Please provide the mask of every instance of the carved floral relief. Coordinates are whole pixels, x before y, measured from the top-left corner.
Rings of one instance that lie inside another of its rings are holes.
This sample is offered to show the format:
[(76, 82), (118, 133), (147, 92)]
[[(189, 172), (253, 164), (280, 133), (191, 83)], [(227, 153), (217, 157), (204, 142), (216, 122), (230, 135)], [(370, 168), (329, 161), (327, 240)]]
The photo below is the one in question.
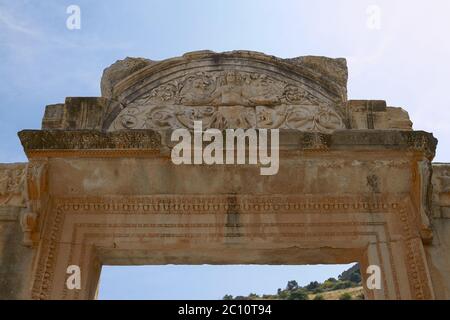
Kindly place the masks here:
[(182, 128), (192, 128), (194, 120), (201, 120), (205, 128), (225, 129), (230, 128), (283, 128), (328, 133), (345, 127), (339, 114), (335, 111), (327, 99), (311, 92), (301, 85), (297, 86), (262, 74), (232, 71), (222, 72), (204, 72), (189, 74), (182, 78), (161, 85), (131, 103), (121, 112), (113, 123), (110, 130), (135, 129), (149, 129), (158, 130)]

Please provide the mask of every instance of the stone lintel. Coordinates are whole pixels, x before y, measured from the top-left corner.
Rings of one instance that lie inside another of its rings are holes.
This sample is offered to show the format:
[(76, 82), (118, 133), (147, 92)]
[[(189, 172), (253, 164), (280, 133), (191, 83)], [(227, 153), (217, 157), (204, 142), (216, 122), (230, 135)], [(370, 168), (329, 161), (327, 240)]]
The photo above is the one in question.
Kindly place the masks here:
[[(343, 130), (328, 134), (281, 129), (280, 134), (280, 150), (306, 150), (342, 150), (346, 149), (357, 150), (385, 150), (414, 151), (423, 153), (430, 161), (434, 157), (437, 141), (432, 134), (422, 131), (398, 131), (376, 130)], [(111, 132), (106, 132), (94, 130), (23, 130), (18, 134), (26, 153), (49, 151), (106, 150), (149, 150), (158, 152), (177, 143), (170, 142), (170, 132), (158, 132), (151, 130), (126, 130)]]

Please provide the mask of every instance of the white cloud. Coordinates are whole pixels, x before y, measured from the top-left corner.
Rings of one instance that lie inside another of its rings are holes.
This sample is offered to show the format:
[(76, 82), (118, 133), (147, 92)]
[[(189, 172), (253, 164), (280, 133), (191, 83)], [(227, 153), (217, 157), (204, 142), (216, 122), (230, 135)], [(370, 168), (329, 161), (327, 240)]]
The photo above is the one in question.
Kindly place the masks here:
[(19, 33), (34, 37), (38, 37), (40, 35), (39, 34), (34, 27), (27, 25), (22, 22), (20, 22), (12, 15), (3, 8), (1, 8), (0, 13), (0, 27), (2, 27), (2, 29), (6, 29), (8, 30), (3, 30), (3, 32), (10, 31), (10, 32)]

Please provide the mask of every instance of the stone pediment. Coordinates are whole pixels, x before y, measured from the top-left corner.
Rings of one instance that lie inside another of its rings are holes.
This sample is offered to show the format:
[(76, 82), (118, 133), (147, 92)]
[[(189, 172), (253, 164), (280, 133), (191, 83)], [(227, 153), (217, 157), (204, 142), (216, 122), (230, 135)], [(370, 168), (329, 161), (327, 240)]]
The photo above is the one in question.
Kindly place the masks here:
[(288, 129), (306, 132), (316, 132), (329, 134), (337, 130), (345, 129), (412, 130), (412, 125), (406, 110), (387, 106), (385, 101), (367, 100), (347, 100), (347, 69), (345, 60), (311, 56), (283, 59), (255, 52), (239, 51), (216, 53), (209, 51), (200, 51), (185, 54), (181, 57), (157, 61), (140, 58), (128, 58), (116, 62), (105, 70), (101, 81), (102, 97), (68, 97), (64, 104), (47, 105), (42, 128), (47, 129), (82, 130), (91, 129), (107, 132), (125, 130), (171, 130), (179, 128), (192, 128), (193, 122), (201, 120), (205, 129), (249, 128)]
[(112, 71), (106, 70), (102, 81), (103, 94), (118, 103), (110, 107), (103, 128), (109, 131), (128, 129), (154, 129), (191, 128), (194, 120), (202, 120), (206, 128), (285, 128), (305, 131), (328, 132), (345, 128), (344, 121), (346, 98), (346, 88), (347, 72), (344, 60), (314, 57), (308, 57), (292, 59), (281, 59), (254, 52), (235, 51), (227, 53), (199, 52), (186, 54), (182, 57), (156, 62), (139, 62), (142, 68), (120, 80), (114, 79), (122, 62), (129, 68), (133, 61), (129, 59), (112, 66)]

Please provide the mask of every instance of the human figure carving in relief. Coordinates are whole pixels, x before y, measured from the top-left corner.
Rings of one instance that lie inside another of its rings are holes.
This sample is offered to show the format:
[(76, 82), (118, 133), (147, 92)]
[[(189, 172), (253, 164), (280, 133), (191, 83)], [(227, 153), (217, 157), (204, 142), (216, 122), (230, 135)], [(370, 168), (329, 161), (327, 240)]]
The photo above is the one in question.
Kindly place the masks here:
[(236, 71), (227, 71), (217, 74), (209, 75), (204, 73), (200, 73), (193, 76), (189, 76), (181, 83), (180, 98), (180, 104), (188, 106), (200, 106), (204, 105), (219, 106), (240, 106), (253, 107), (257, 105), (272, 105), (280, 103), (280, 94), (283, 90), (283, 84), (276, 83), (266, 75), (262, 74), (240, 73)]
[(238, 73), (234, 71), (229, 71), (231, 72), (226, 72), (222, 83), (213, 94), (212, 98), (213, 98), (212, 104), (216, 106), (251, 106), (250, 100), (245, 97), (243, 88), (242, 83), (242, 79)]
[(194, 120), (201, 120), (205, 127), (221, 129), (232, 128), (285, 128), (308, 131), (330, 132), (344, 127), (342, 119), (331, 107), (300, 85), (289, 84), (285, 81), (276, 79), (264, 73), (248, 72), (233, 70), (210, 72), (200, 72), (188, 74), (183, 77), (161, 85), (132, 103), (122, 111), (114, 125), (115, 129), (125, 128), (130, 129), (144, 128), (149, 129), (192, 128)]

